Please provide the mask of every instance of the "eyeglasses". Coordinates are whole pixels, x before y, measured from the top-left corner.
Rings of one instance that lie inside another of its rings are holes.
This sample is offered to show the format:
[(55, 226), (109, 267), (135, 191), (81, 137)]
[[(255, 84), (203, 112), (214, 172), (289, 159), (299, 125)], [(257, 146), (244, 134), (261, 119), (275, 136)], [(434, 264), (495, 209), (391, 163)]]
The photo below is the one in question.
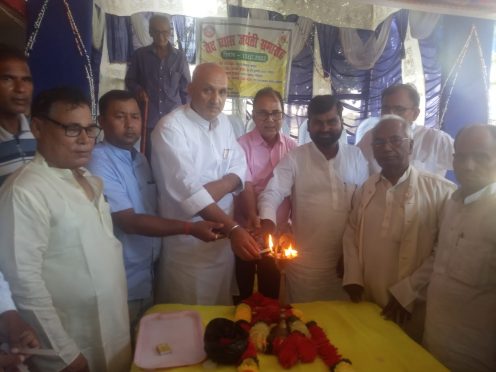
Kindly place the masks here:
[(80, 136), (81, 132), (84, 130), (89, 138), (97, 138), (101, 131), (101, 128), (95, 124), (84, 127), (79, 124), (75, 123), (65, 124), (61, 123), (58, 121), (47, 116), (42, 116), (42, 118), (47, 120), (58, 127), (63, 128), (67, 137), (76, 137)]
[(387, 106), (385, 105), (381, 107), (381, 112), (384, 113), (391, 113), (395, 114), (400, 115), (404, 114), (407, 110), (410, 110), (414, 108), (414, 107), (393, 106)]
[(269, 117), (272, 117), (273, 120), (281, 120), (283, 117), (284, 113), (280, 111), (266, 112), (268, 111), (257, 111), (256, 110), (255, 115), (264, 121), (269, 119)]
[(389, 138), (383, 139), (374, 139), (372, 142), (372, 146), (376, 148), (381, 148), (385, 147), (388, 142), (392, 147), (396, 148), (400, 147), (403, 143), (404, 141), (409, 140), (411, 139), (407, 137), (402, 138), (398, 136), (394, 136)]
[(159, 30), (151, 29), (150, 32), (150, 34), (158, 36), (169, 36), (171, 34), (171, 30), (165, 30), (161, 31)]

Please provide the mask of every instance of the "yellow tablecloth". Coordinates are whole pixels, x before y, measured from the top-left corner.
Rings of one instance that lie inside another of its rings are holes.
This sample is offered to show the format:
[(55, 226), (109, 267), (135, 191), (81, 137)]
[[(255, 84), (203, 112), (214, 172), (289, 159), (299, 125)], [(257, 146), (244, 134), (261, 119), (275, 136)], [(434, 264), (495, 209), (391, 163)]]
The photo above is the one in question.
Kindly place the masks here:
[[(370, 303), (364, 303), (356, 304), (348, 302), (331, 302), (318, 302), (299, 304), (293, 306), (303, 311), (305, 321), (314, 320), (324, 329), (331, 342), (336, 346), (343, 357), (350, 359), (356, 372), (400, 372), (404, 371), (419, 372), (448, 371), (424, 349), (412, 340), (393, 322), (384, 320), (380, 315), (380, 309), (377, 305)], [(150, 309), (148, 313), (159, 312), (170, 312), (184, 310), (193, 310), (198, 311), (205, 327), (208, 322), (214, 318), (221, 317), (232, 319), (234, 314), (234, 307), (226, 306), (200, 306), (167, 304), (169, 305), (157, 305)], [(283, 370), (274, 356), (259, 354), (260, 366), (260, 371), (279, 371)], [(319, 358), (312, 364), (298, 364), (290, 370), (297, 372), (301, 371), (312, 372), (328, 371), (324, 363)], [(201, 365), (162, 370), (169, 372), (205, 371)], [(213, 371), (236, 371), (235, 366), (219, 366)], [(131, 372), (138, 372), (143, 370), (133, 365)]]

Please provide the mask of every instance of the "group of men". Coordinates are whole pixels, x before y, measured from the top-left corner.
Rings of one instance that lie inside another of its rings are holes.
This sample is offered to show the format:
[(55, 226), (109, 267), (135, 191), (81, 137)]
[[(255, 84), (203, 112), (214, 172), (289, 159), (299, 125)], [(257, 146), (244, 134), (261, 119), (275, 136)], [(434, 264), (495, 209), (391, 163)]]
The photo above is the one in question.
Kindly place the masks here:
[[(23, 163), (3, 184), (0, 193), (1, 236), (0, 269), (11, 287), (0, 277), (0, 326), (11, 347), (10, 354), (0, 356), (0, 367), (16, 364), (35, 346), (54, 350), (56, 357), (30, 357), (31, 363), (41, 371), (125, 371), (130, 361), (130, 331), (146, 308), (158, 302), (212, 305), (231, 304), (238, 285), (240, 301), (253, 292), (255, 274), (259, 290), (267, 296), (278, 297), (278, 273), (272, 259), (260, 256), (260, 236), (292, 233), (300, 256), (287, 266), (287, 286), (290, 302), (347, 299), (373, 301), (383, 308), (383, 315), (401, 324), (412, 337), (423, 340), (425, 346), (453, 371), (487, 371), (496, 369), (496, 327), (495, 234), (492, 228), (496, 209), (496, 129), (481, 124), (463, 129), (455, 139), (453, 164), (460, 188), (441, 177), (452, 165), (453, 145), (451, 138), (441, 131), (414, 126), (419, 104), (418, 93), (406, 84), (385, 89), (382, 99), (382, 118), (357, 147), (339, 142), (343, 129), (342, 105), (333, 95), (315, 96), (308, 105), (308, 131), (312, 141), (299, 147), (280, 132), (284, 112), (281, 95), (270, 88), (263, 89), (254, 97), (253, 116), (256, 128), (237, 140), (223, 109), (227, 94), (228, 79), (224, 70), (216, 64), (198, 65), (186, 90), (189, 101), (159, 119), (151, 134), (151, 165), (135, 148), (144, 124), (134, 93), (116, 90), (100, 97), (98, 125), (92, 121), (89, 103), (77, 89), (53, 88), (36, 97), (31, 108), (31, 132), (26, 127), (25, 114), (30, 103), (33, 84), (25, 58), (8, 50), (0, 52), (0, 175), (6, 175)], [(168, 33), (161, 21), (151, 21), (150, 33), (160, 39)], [(105, 140), (94, 146), (102, 128)]]

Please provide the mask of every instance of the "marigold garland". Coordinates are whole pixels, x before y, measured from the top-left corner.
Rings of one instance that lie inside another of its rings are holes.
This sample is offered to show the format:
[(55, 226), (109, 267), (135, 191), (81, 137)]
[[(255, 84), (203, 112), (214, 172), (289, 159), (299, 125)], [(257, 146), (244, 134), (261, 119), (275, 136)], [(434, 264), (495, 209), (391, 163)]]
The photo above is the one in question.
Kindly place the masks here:
[[(241, 358), (241, 362), (238, 368), (238, 372), (259, 372), (258, 360), (255, 355), (257, 351), (274, 354), (283, 368), (289, 368), (295, 365), (299, 361), (303, 363), (311, 363), (319, 355), (332, 372), (354, 372), (350, 361), (342, 357), (335, 346), (331, 344), (324, 331), (314, 320), (305, 324), (302, 320), (304, 315), (301, 311), (290, 306), (281, 308), (277, 300), (265, 297), (257, 292), (235, 308), (235, 321), (250, 334), (248, 347)], [(274, 323), (278, 325), (271, 327)]]

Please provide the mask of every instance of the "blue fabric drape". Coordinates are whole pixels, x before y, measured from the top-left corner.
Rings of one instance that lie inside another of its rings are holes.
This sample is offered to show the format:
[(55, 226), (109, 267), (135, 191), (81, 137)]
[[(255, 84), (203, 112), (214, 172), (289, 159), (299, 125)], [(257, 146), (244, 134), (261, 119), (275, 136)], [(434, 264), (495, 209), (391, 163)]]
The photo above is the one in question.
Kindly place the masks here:
[[(484, 80), (484, 76), (488, 77), (491, 65), (491, 59), (494, 22), (489, 20), (450, 16), (444, 16), (442, 52), (441, 60), (443, 73), (443, 85), (445, 85), (441, 99), (441, 110), (446, 109), (444, 120), (440, 123), (443, 129), (453, 136), (464, 126), (475, 123), (488, 123), (488, 86)], [(463, 60), (457, 61), (463, 50), (465, 44), (473, 26), (477, 32), (478, 41), (472, 37)], [(486, 70), (484, 72), (480, 52), (481, 50)]]
[(335, 44), (338, 36), (339, 28), (334, 26), (318, 23), (316, 23), (316, 31), (318, 35), (319, 41), (319, 45), (321, 57), (321, 62), (323, 70), (324, 77), (327, 78), (330, 76), (331, 62)]
[[(332, 91), (338, 98), (348, 102), (343, 102), (344, 106), (355, 112), (359, 121), (371, 116), (378, 116), (380, 112), (381, 93), (386, 87), (401, 81), (401, 58), (403, 54), (403, 43), (406, 27), (405, 14), (400, 11), (393, 17), (389, 38), (383, 53), (371, 70), (359, 70), (350, 65), (346, 59), (340, 41), (337, 36), (339, 31), (336, 27), (321, 24), (317, 26), (322, 63), (325, 73), (331, 73)], [(362, 39), (366, 39), (375, 31), (359, 30), (359, 34)], [(379, 27), (375, 32), (380, 31)]]
[[(93, 3), (77, 0), (68, 0), (68, 5), (89, 58), (79, 53), (75, 40), (75, 36), (71, 28), (66, 8), (62, 2), (49, 2), (32, 50), (29, 56), (29, 63), (34, 81), (34, 96), (42, 91), (56, 86), (67, 85), (79, 88), (90, 97), (90, 84), (84, 67), (90, 68), (88, 59), (91, 59), (92, 48), (91, 47), (92, 17)], [(26, 3), (27, 19), (26, 23), (28, 38), (32, 32), (42, 6), (44, 2), (43, 0), (31, 0)]]
[(425, 90), (425, 126), (439, 128), (439, 98), (441, 86), (441, 65), (439, 59), (439, 50), (442, 46), (442, 17), (437, 26), (429, 37), (425, 39), (419, 40), (419, 47), (420, 49), (424, 74)]
[(227, 10), (229, 18), (230, 17), (236, 17), (247, 18), (249, 14), (249, 9), (240, 6), (228, 5)]
[(126, 16), (118, 16), (110, 14), (106, 14), (106, 26), (107, 44), (109, 59), (110, 63), (126, 63), (130, 58), (133, 52), (132, 35), (132, 30), (130, 17)]

